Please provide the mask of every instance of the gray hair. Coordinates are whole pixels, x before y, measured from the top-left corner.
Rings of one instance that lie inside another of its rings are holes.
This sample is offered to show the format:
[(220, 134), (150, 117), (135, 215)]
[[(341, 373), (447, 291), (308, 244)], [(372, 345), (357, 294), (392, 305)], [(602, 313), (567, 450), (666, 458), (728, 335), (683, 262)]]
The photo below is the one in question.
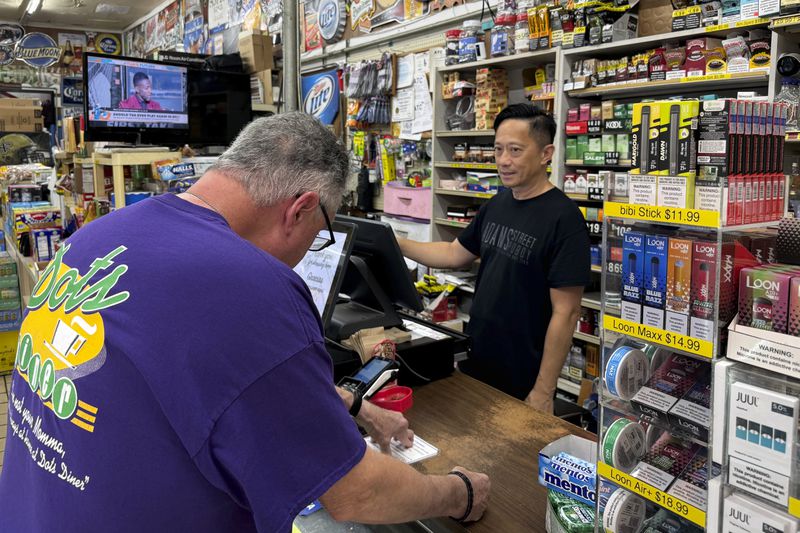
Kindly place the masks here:
[(292, 112), (253, 120), (239, 134), (231, 145), (210, 168), (226, 175), (240, 182), (258, 207), (270, 206), (308, 191), (318, 192), (322, 203), (327, 207), (335, 208), (341, 199), (349, 169), (348, 156), (334, 135), (313, 116), (299, 112)]

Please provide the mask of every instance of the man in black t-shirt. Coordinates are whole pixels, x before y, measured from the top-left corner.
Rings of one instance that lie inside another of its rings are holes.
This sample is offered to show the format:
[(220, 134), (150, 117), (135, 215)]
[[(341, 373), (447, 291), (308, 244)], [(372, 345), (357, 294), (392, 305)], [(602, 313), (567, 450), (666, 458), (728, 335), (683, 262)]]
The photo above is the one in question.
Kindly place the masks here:
[(590, 243), (583, 217), (576, 205), (549, 181), (546, 169), (553, 155), (555, 124), (551, 116), (529, 104), (517, 104), (505, 108), (494, 121), (497, 170), (506, 189), (482, 206), (477, 216), (456, 240), (450, 242), (424, 243), (403, 239), (399, 240), (402, 251), (408, 258), (434, 268), (465, 268), (480, 256), (481, 262), (467, 331), (472, 339), (472, 355), (458, 366), (464, 372), (525, 401), (538, 410), (552, 413), (556, 383), (571, 345), (573, 332), (580, 314), (583, 287), (590, 282)]

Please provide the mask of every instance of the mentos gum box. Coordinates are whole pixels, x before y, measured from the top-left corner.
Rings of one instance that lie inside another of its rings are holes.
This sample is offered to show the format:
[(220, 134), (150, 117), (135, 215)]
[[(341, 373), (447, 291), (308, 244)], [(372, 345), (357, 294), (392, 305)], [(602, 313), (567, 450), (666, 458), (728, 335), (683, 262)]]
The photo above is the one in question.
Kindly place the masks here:
[(787, 326), (790, 286), (793, 274), (772, 269), (756, 268), (745, 268), (740, 272), (739, 295), (739, 323), (745, 326), (782, 333), (787, 333)]
[(549, 444), (539, 452), (539, 465), (538, 480), (541, 485), (591, 506), (595, 506), (596, 496), (596, 470), (597, 446), (594, 442), (572, 435), (568, 435)]
[(621, 319), (636, 323), (641, 323), (641, 305), (643, 298), (643, 287), (642, 282), (645, 251), (645, 235), (639, 232), (629, 231), (623, 236), (622, 281), (622, 296)]
[(644, 303), (642, 323), (660, 329), (664, 329), (664, 310), (666, 298), (667, 270), (667, 257), (668, 237), (653, 235), (647, 235), (645, 241), (645, 255), (643, 269), (643, 283)]
[(667, 286), (665, 330), (686, 335), (689, 330), (689, 320), (691, 296), (691, 286), (692, 252), (693, 242), (687, 239), (669, 238), (667, 269)]
[(692, 337), (713, 342), (714, 330), (714, 303), (716, 287), (716, 263), (718, 252), (717, 242), (697, 241), (693, 247), (691, 284), (690, 333)]
[(631, 401), (633, 406), (639, 413), (652, 420), (667, 421), (667, 414), (708, 370), (708, 364), (693, 358), (679, 354), (671, 354), (667, 360), (657, 368), (645, 385), (634, 395)]

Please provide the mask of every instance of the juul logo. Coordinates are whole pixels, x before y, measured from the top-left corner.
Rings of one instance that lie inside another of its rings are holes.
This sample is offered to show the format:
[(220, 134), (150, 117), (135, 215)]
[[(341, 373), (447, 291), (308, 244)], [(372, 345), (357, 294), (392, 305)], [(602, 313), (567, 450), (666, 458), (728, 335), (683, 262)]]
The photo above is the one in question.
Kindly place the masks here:
[(749, 394), (738, 392), (737, 395), (737, 402), (745, 405), (749, 405), (754, 407), (758, 407), (758, 397), (752, 396)]
[(735, 509), (731, 508), (729, 513), (729, 517), (736, 521), (740, 523), (750, 525), (750, 516), (743, 511), (739, 509)]

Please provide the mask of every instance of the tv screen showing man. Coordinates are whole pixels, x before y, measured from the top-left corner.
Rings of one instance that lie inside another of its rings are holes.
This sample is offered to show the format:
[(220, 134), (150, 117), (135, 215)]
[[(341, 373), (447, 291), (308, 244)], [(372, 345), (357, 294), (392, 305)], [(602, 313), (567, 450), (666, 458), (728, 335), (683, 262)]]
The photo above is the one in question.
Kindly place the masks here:
[(154, 110), (162, 110), (161, 106), (157, 101), (152, 98), (152, 83), (150, 77), (144, 72), (135, 72), (133, 79), (133, 88), (134, 94), (123, 100), (119, 104), (119, 109)]
[(87, 60), (86, 84), (88, 97), (88, 110), (90, 126), (114, 128), (188, 128), (187, 68), (155, 62), (96, 56), (89, 56)]

